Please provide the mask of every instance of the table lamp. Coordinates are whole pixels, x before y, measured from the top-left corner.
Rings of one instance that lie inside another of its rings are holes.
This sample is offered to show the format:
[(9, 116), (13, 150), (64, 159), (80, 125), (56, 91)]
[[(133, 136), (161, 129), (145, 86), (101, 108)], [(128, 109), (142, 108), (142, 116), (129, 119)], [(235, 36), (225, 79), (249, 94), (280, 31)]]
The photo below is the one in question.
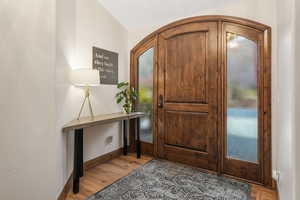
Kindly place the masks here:
[(79, 114), (77, 118), (77, 120), (79, 120), (84, 106), (86, 102), (87, 101), (88, 101), (89, 109), (91, 117), (94, 118), (94, 116), (90, 99), (90, 87), (97, 86), (101, 85), (100, 84), (99, 70), (98, 72), (98, 70), (88, 69), (90, 68), (86, 68), (84, 69), (78, 69), (72, 70), (71, 75), (71, 81), (73, 85), (80, 87), (84, 87), (85, 91), (85, 97), (81, 106)]

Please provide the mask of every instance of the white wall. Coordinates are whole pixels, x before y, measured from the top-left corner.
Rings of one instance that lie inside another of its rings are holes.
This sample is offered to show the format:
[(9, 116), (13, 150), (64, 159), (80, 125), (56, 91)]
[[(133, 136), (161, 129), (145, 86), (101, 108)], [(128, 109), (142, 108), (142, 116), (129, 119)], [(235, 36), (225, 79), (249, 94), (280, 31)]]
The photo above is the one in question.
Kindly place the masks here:
[[(268, 25), (272, 26), (273, 29), (276, 29), (276, 5), (273, 0), (253, 0), (249, 1), (239, 0), (227, 0), (228, 1), (221, 1), (220, 5), (216, 2), (212, 5), (208, 6), (204, 6), (204, 9), (199, 8), (199, 11), (194, 11), (194, 13), (190, 15), (185, 15), (184, 11), (180, 12), (179, 10), (177, 12), (181, 14), (175, 15), (174, 12), (171, 18), (167, 13), (158, 20), (158, 17), (152, 16), (157, 20), (153, 20), (154, 23), (150, 24), (141, 22), (139, 26), (134, 26), (138, 28), (129, 28), (129, 49), (133, 48), (135, 44), (142, 39), (148, 34), (162, 26), (175, 21), (181, 19), (188, 17), (204, 15), (225, 15), (241, 17), (254, 20)], [(165, 7), (166, 10), (168, 6), (162, 3), (161, 7)], [(174, 4), (173, 6), (169, 6), (174, 9)], [(163, 8), (159, 9), (163, 11)]]
[[(119, 53), (119, 81), (128, 80), (129, 71), (128, 62), (127, 42), (128, 38), (127, 32), (102, 6), (97, 0), (91, 0), (87, 1), (83, 0), (66, 0), (64, 1), (57, 1), (57, 52), (56, 75), (56, 132), (61, 138), (59, 147), (61, 155), (58, 154), (60, 166), (63, 170), (61, 175), (60, 186), (64, 185), (73, 167), (73, 133), (67, 138), (61, 131), (63, 124), (73, 119), (77, 116), (83, 97), (83, 90), (70, 85), (68, 79), (69, 71), (75, 67), (92, 67), (92, 47), (95, 46)], [(88, 160), (117, 149), (122, 146), (121, 137), (121, 128), (119, 123), (86, 129), (84, 135), (84, 161)], [(116, 112), (120, 112), (121, 108), (115, 102), (114, 97), (117, 91), (116, 85), (103, 85), (92, 89), (91, 99), (95, 114), (102, 114)], [(106, 138), (113, 135), (113, 142), (107, 145)], [(88, 116), (89, 112), (86, 108), (83, 114)]]
[(11, 0), (0, 0), (0, 58), (0, 125), (1, 129), (0, 134), (0, 199), (7, 200), (15, 200), (20, 199), (29, 200), (51, 200), (55, 199), (58, 190), (60, 190), (58, 183), (58, 169), (56, 160), (57, 152), (57, 134), (54, 129), (55, 125), (55, 101), (54, 78), (55, 67), (54, 63), (55, 59), (55, 0), (33, 0), (29, 1)]
[(296, 94), (295, 103), (295, 137), (294, 141), (295, 149), (295, 174), (296, 183), (295, 187), (296, 193), (295, 199), (300, 199), (300, 149), (300, 145), (298, 144), (300, 140), (300, 88), (300, 81), (299, 77), (300, 71), (300, 37), (299, 39), (300, 31), (300, 3), (299, 1), (295, 1), (295, 24), (296, 28), (295, 33), (295, 63), (295, 71), (294, 75), (295, 79), (295, 96)]
[(278, 0), (277, 8), (278, 32), (277, 38), (278, 42), (278, 47), (277, 52), (278, 58), (278, 77), (277, 75), (278, 86), (277, 91), (278, 97), (276, 106), (280, 115), (277, 116), (277, 122), (275, 127), (278, 132), (277, 155), (277, 166), (280, 173), (279, 180), (279, 194), (281, 200), (296, 199), (294, 194), (295, 190), (295, 134), (295, 125), (294, 120), (295, 108), (294, 77), (295, 71), (294, 52), (295, 44), (294, 46), (295, 28), (294, 23), (295, 18), (294, 13), (294, 0), (288, 0), (284, 1)]
[[(0, 146), (0, 199), (15, 200), (20, 199), (41, 200), (53, 200), (57, 198), (72, 170), (73, 150), (73, 133), (68, 137), (61, 132), (62, 125), (77, 116), (83, 96), (83, 91), (70, 85), (68, 79), (69, 72), (73, 66), (91, 67), (92, 45), (114, 51), (119, 53), (119, 81), (128, 80), (127, 31), (95, 0), (63, 0), (35, 0), (27, 1), (1, 0), (0, 5), (0, 25), (1, 29), (0, 38), (0, 83), (1, 91), (0, 95), (1, 123)], [(86, 130), (84, 137), (84, 160), (88, 160), (119, 148), (121, 144), (119, 123)], [(116, 91), (116, 86), (103, 85), (92, 90), (92, 100), (96, 114), (122, 111), (115, 103), (114, 98)], [(113, 136), (113, 141), (110, 145), (105, 143), (107, 136)], [(88, 113), (86, 109), (84, 115)]]

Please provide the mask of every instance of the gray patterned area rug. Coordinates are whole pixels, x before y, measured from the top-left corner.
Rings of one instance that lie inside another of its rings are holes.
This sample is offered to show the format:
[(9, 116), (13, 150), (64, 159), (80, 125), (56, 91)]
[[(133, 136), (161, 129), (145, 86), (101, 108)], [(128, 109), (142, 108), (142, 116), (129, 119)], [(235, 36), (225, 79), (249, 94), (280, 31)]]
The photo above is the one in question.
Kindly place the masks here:
[(128, 175), (88, 198), (87, 200), (250, 200), (250, 185), (226, 178), (214, 175), (203, 173), (196, 169), (185, 165), (162, 160), (152, 160)]

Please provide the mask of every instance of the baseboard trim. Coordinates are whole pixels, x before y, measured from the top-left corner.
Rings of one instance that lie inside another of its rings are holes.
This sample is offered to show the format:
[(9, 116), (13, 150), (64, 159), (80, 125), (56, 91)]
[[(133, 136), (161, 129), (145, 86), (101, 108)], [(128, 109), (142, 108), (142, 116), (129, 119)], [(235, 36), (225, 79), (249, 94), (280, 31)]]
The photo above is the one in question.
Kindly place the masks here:
[[(122, 155), (123, 149), (124, 148), (121, 148), (116, 150), (105, 154), (90, 160), (84, 162), (84, 171), (85, 171), (98, 165), (106, 162)], [(68, 193), (72, 187), (73, 173), (73, 171), (63, 188), (62, 191), (58, 197), (57, 200), (65, 200), (67, 196)]]
[(273, 177), (272, 180), (272, 189), (276, 191), (278, 190), (278, 186), (277, 182)]
[(277, 196), (277, 200), (281, 200), (280, 199), (278, 187), (278, 183), (273, 177), (272, 179), (272, 188), (276, 193)]
[(124, 148), (121, 148), (116, 150), (105, 154), (90, 160), (85, 162), (84, 165), (84, 170), (87, 170), (96, 166), (103, 163), (108, 161), (121, 155), (122, 155), (123, 149)]
[(69, 191), (72, 187), (73, 173), (71, 173), (71, 174), (63, 188), (62, 192), (60, 194), (57, 199), (58, 200), (65, 200)]

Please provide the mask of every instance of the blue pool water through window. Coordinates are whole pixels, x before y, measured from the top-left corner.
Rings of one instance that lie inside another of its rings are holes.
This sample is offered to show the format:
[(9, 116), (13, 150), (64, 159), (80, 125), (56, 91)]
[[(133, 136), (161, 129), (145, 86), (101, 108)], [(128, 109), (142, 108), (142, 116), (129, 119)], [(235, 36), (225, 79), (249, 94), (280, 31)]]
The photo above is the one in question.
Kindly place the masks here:
[(232, 158), (240, 160), (244, 160), (257, 163), (257, 153), (258, 155), (257, 148), (257, 141), (258, 134), (257, 136), (258, 128), (257, 119), (258, 115), (256, 109), (238, 109), (232, 108), (227, 110), (227, 155)]
[(239, 35), (231, 33), (227, 33), (227, 157), (233, 159), (251, 162), (258, 163), (258, 100), (257, 77), (257, 44), (256, 42)]

